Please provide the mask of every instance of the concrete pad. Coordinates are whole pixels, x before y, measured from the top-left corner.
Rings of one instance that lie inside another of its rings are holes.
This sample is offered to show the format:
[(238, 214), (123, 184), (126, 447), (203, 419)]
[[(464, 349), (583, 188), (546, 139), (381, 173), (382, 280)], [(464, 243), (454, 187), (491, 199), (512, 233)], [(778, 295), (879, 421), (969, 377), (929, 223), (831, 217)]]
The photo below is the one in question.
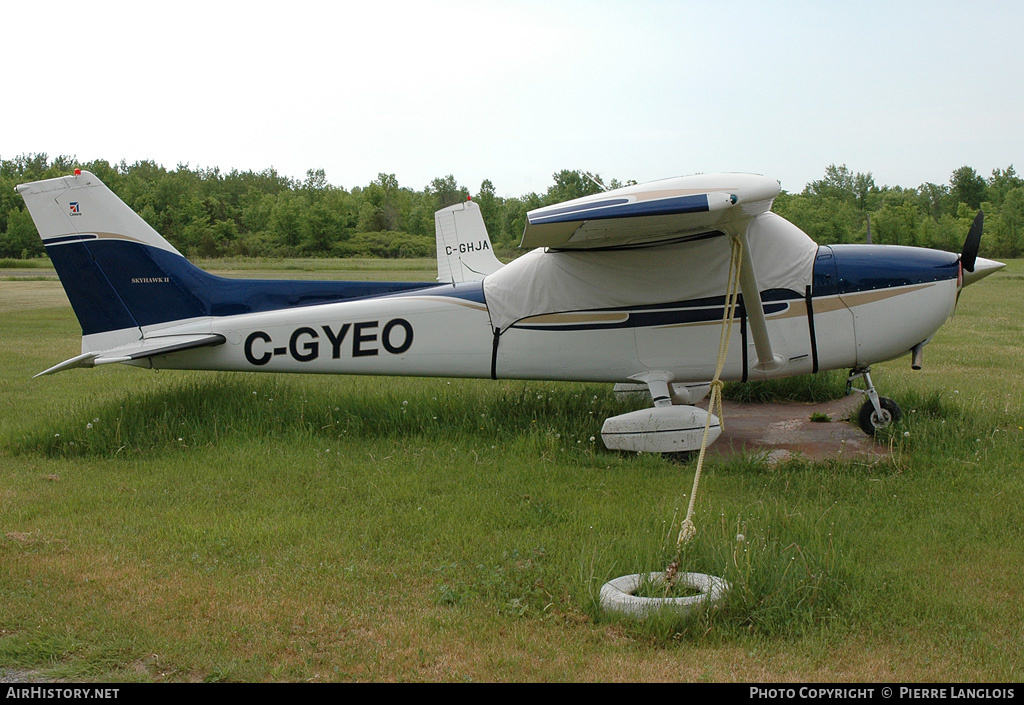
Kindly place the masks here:
[[(762, 454), (771, 462), (781, 462), (796, 455), (812, 460), (859, 458), (871, 461), (888, 455), (888, 447), (876, 443), (855, 424), (845, 421), (853, 412), (857, 411), (866, 399), (863, 395), (854, 394), (836, 401), (814, 404), (786, 403), (743, 403), (724, 401), (723, 430), (719, 440), (707, 449), (709, 454), (721, 456), (740, 454)], [(811, 422), (810, 417), (817, 412), (831, 417), (832, 422)]]

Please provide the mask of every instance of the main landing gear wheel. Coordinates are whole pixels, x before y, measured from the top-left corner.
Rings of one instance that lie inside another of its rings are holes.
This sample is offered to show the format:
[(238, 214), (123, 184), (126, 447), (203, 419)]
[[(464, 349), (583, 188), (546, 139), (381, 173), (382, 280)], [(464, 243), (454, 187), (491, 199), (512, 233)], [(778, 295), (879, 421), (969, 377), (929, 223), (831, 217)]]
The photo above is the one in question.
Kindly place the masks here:
[(899, 421), (902, 415), (902, 411), (896, 402), (886, 397), (878, 397), (881, 414), (876, 411), (870, 399), (864, 403), (860, 410), (858, 419), (860, 428), (867, 434), (873, 436), (879, 431)]

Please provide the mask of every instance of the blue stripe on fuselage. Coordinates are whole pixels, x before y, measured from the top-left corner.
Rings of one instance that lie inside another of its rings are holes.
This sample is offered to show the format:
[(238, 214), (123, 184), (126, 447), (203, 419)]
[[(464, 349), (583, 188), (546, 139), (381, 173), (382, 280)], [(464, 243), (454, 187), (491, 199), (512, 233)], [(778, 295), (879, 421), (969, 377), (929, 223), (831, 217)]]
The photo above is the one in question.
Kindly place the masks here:
[[(627, 307), (570, 312), (586, 314), (628, 313), (626, 320), (606, 322), (600, 321), (571, 323), (531, 324), (528, 319), (511, 326), (517, 329), (553, 331), (575, 331), (659, 327), (717, 321), (721, 321), (724, 316), (725, 297), (718, 296), (686, 301)], [(784, 289), (775, 289), (762, 292), (762, 302), (765, 315), (780, 314), (789, 308), (789, 301), (803, 300), (804, 296), (796, 292)], [(737, 319), (746, 314), (741, 297), (736, 309)]]
[(228, 316), (376, 297), (405, 292), (431, 290), (436, 295), (451, 295), (483, 301), (480, 283), (476, 283), (477, 293), (431, 282), (371, 282), (231, 279), (211, 275), (174, 253), (132, 242), (96, 239), (85, 242), (67, 242), (47, 248), (85, 335), (136, 326), (143, 326), (205, 316)]
[(416, 289), (405, 292), (400, 292), (389, 295), (396, 298), (404, 296), (439, 296), (463, 300), (481, 304), (485, 304), (482, 281), (469, 281), (455, 284), (448, 283), (444, 284), (430, 283), (423, 285), (427, 288)]

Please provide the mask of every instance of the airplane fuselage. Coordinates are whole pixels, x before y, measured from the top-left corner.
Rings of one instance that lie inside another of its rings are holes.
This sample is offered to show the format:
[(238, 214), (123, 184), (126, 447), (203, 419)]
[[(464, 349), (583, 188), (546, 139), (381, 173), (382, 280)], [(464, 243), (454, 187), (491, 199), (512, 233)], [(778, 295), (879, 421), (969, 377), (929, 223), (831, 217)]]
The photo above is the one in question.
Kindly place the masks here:
[[(660, 302), (626, 308), (569, 311), (525, 317), (495, 335), (481, 282), (457, 285), (403, 284), (404, 291), (354, 300), (235, 315), (205, 317), (147, 329), (146, 336), (212, 332), (224, 335), (225, 344), (150, 358), (133, 364), (162, 368), (286, 372), (541, 379), (616, 382), (646, 370), (665, 370), (679, 382), (707, 381), (713, 374), (723, 314), (723, 298)], [(958, 287), (959, 263), (956, 255), (918, 248), (842, 245), (818, 248), (812, 284), (805, 291), (771, 290), (761, 292), (769, 333), (782, 365), (761, 370), (747, 327), (745, 311), (740, 306), (723, 375), (726, 380), (760, 379), (863, 366), (900, 356), (930, 339), (952, 312)]]

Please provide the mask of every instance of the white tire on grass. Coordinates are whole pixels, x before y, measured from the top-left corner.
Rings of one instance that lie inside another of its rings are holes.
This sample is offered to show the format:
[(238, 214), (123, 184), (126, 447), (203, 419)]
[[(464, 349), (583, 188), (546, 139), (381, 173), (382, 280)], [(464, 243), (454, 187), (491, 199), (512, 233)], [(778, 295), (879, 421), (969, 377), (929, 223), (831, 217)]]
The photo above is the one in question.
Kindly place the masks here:
[[(698, 595), (673, 598), (657, 598), (639, 597), (634, 594), (640, 587), (645, 576), (641, 574), (626, 575), (607, 582), (601, 589), (600, 604), (605, 611), (640, 617), (664, 610), (684, 615), (697, 608), (714, 606), (722, 600), (730, 587), (729, 583), (722, 578), (700, 573), (681, 573), (676, 576), (676, 584), (700, 591)], [(646, 580), (655, 584), (664, 582), (665, 577), (663, 572), (653, 572), (646, 575)]]

